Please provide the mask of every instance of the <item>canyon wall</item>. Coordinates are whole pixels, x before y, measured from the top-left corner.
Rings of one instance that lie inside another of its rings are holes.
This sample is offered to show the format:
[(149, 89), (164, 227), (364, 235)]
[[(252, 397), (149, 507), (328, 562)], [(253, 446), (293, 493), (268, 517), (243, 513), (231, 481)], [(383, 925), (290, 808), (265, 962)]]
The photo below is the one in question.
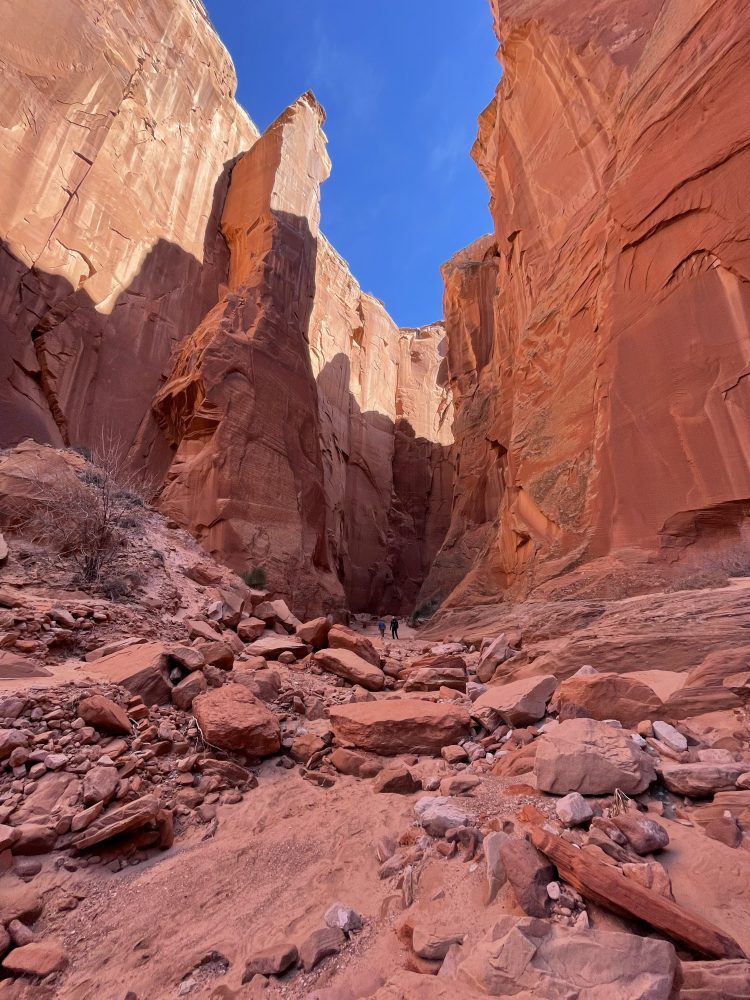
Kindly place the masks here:
[(750, 215), (745, 195), (750, 168), (750, 119), (743, 82), (750, 59), (750, 8), (741, 0), (598, 0), (584, 5), (556, 0), (492, 0), (504, 74), (495, 99), (482, 115), (474, 156), (489, 186), (495, 233), (455, 257), (445, 268), (449, 379), (456, 398), (457, 479), (452, 524), (421, 595), (445, 597), (458, 606), (578, 590), (617, 595), (703, 572), (747, 572), (750, 562), (746, 525), (750, 493)]
[(3, 178), (0, 210), (0, 447), (28, 436), (55, 444), (92, 445), (102, 428), (163, 469), (168, 457), (156, 441), (149, 407), (174, 347), (190, 333), (215, 301), (219, 284), (226, 280), (228, 254), (218, 226), (231, 166), (237, 155), (254, 144), (258, 131), (234, 99), (236, 83), (233, 65), (197, 0), (120, 0), (102, 5), (89, 0), (26, 0), (21, 16), (16, 0), (1, 0), (0, 67), (4, 82), (0, 113), (0, 169)]
[(284, 113), (262, 138), (235, 98), (235, 71), (199, 0), (118, 0), (103, 6), (91, 0), (28, 0), (21, 18), (16, 0), (0, 0), (4, 26), (0, 55), (5, 88), (0, 110), (0, 239), (0, 448), (29, 437), (58, 445), (94, 447), (104, 431), (159, 485), (162, 509), (191, 530), (214, 555), (239, 571), (263, 565), (271, 587), (285, 593), (300, 613), (347, 606), (357, 610), (409, 612), (448, 525), (452, 484), (450, 394), (440, 375), (446, 340), (441, 325), (401, 332), (379, 301), (363, 293), (346, 264), (320, 233), (320, 185), (330, 172), (320, 106), (308, 94)]
[(417, 331), (400, 331), (379, 301), (363, 293), (345, 263), (320, 232), (320, 186), (330, 172), (321, 107), (309, 93), (284, 112), (234, 168), (221, 224), (231, 255), (229, 283), (221, 299), (185, 343), (154, 405), (158, 421), (176, 451), (161, 498), (163, 509), (190, 529), (208, 550), (239, 570), (262, 564), (272, 586), (284, 592), (301, 614), (347, 605), (354, 610), (409, 611), (447, 526), (451, 489), (449, 394), (438, 382), (445, 336), (440, 324)]

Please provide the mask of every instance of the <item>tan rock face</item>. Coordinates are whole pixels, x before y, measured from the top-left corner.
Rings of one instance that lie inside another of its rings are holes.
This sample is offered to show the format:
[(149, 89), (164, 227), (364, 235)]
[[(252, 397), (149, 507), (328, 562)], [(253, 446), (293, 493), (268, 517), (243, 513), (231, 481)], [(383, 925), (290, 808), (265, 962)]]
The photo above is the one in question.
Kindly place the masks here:
[(749, 485), (746, 361), (749, 327), (748, 216), (742, 191), (750, 162), (745, 95), (737, 85), (736, 60), (748, 58), (750, 10), (739, 0), (714, 5), (610, 0), (581, 4), (540, 0), (492, 0), (505, 73), (496, 98), (482, 115), (474, 155), (490, 187), (495, 234), (456, 256), (444, 269), (449, 378), (456, 398), (456, 439), (461, 458), (451, 527), (422, 595), (445, 595), (458, 583), (451, 604), (481, 604), (501, 589), (518, 598), (583, 561), (578, 587), (599, 567), (598, 590), (642, 589), (656, 572), (674, 576), (748, 560), (744, 523)]
[[(89, 0), (30, 1), (22, 17), (4, 16), (0, 55), (4, 85), (0, 154), (5, 196), (0, 207), (3, 246), (0, 261), (0, 446), (28, 436), (55, 443), (89, 443), (103, 424), (119, 434), (125, 445), (150, 449), (156, 428), (149, 416), (150, 403), (174, 347), (189, 334), (216, 299), (218, 284), (226, 279), (227, 251), (217, 227), (232, 159), (256, 140), (258, 132), (234, 99), (236, 84), (232, 63), (198, 4), (185, 0), (163, 5), (159, 0), (116, 0), (101, 6)], [(151, 456), (159, 465), (163, 444)]]

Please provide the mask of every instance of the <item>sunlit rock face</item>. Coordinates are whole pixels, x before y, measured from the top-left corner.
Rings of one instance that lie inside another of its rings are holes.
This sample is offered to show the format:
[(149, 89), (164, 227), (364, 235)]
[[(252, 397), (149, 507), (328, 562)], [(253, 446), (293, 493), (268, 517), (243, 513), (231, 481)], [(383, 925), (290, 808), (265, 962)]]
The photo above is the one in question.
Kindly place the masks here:
[(749, 562), (744, 528), (750, 495), (750, 368), (750, 246), (746, 185), (750, 170), (750, 119), (739, 74), (750, 58), (750, 8), (742, 1), (600, 0), (585, 4), (540, 0), (493, 0), (504, 74), (495, 99), (482, 115), (474, 156), (490, 188), (495, 234), (454, 258), (445, 268), (449, 377), (456, 399), (456, 494), (451, 527), (422, 594), (446, 595), (463, 575), (449, 602), (467, 604), (587, 586), (602, 593), (655, 586), (655, 581), (707, 569), (742, 570)]
[(234, 99), (236, 81), (231, 61), (198, 3), (188, 0), (115, 0), (102, 4), (87, 0), (28, 0), (23, 4), (3, 0), (0, 48), (3, 94), (0, 103), (0, 238), (0, 446), (28, 436), (56, 443), (90, 444), (104, 426), (127, 446), (162, 467), (166, 457), (155, 439), (150, 404), (172, 352), (217, 299), (219, 283), (226, 281), (228, 253), (218, 227), (231, 165), (238, 154), (254, 144), (258, 132)]
[(441, 324), (421, 331), (400, 331), (379, 301), (363, 293), (346, 264), (320, 233), (320, 186), (330, 171), (320, 106), (309, 93), (284, 112), (234, 168), (221, 224), (231, 255), (229, 284), (220, 300), (186, 342), (153, 406), (158, 422), (176, 451), (161, 498), (163, 510), (188, 527), (210, 551), (239, 570), (262, 564), (273, 587), (286, 593), (300, 615), (347, 605), (354, 610), (408, 611), (447, 527), (452, 485), (450, 399), (441, 370), (445, 341)]

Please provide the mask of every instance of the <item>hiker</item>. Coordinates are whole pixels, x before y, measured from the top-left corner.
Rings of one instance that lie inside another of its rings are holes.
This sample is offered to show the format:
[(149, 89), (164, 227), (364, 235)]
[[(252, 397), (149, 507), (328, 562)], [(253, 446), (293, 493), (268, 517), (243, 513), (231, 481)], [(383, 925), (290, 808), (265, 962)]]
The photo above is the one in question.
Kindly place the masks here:
[(382, 617), (378, 621), (377, 625), (380, 635), (381, 639), (383, 639), (385, 634), (385, 622)]
[(398, 619), (394, 616), (392, 616), (390, 626), (392, 639), (398, 639), (398, 632), (399, 624)]

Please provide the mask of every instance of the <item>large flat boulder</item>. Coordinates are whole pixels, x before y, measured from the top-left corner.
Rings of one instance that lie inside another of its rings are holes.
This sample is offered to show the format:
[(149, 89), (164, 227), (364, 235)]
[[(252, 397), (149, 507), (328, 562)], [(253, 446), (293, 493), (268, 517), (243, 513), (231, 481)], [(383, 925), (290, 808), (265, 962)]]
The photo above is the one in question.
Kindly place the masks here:
[(613, 726), (590, 719), (574, 719), (565, 721), (538, 740), (534, 768), (538, 788), (543, 791), (564, 795), (576, 791), (584, 795), (604, 795), (613, 793), (617, 788), (629, 795), (642, 793), (656, 777), (654, 763), (651, 757), (639, 747), (629, 734)]
[(522, 726), (541, 719), (545, 714), (547, 704), (557, 685), (555, 677), (548, 675), (540, 677), (525, 678), (508, 684), (493, 685), (474, 702), (474, 712), (483, 719), (485, 711), (491, 728), (503, 721), (510, 726)]
[(280, 747), (280, 730), (278, 721), (262, 701), (256, 697), (242, 684), (229, 684), (197, 696), (193, 701), (192, 709), (205, 741), (209, 744), (220, 749), (241, 751), (256, 757), (263, 757), (277, 752)]
[(320, 617), (306, 622), (297, 627), (296, 633), (299, 639), (317, 649), (323, 648), (327, 644), (328, 635), (332, 626), (326, 617)]
[(674, 793), (696, 798), (708, 798), (719, 792), (735, 788), (738, 777), (747, 769), (746, 765), (736, 764), (690, 763), (680, 764), (665, 761), (662, 766), (662, 779), (665, 786)]
[(159, 800), (154, 796), (142, 796), (142, 797), (110, 811), (102, 815), (87, 827), (83, 832), (73, 839), (72, 845), (79, 850), (84, 850), (110, 839), (155, 823), (161, 810)]
[(451, 745), (468, 736), (470, 731), (470, 718), (466, 709), (452, 704), (437, 704), (417, 699), (391, 699), (334, 707), (330, 708), (330, 720), (337, 742), (341, 745), (367, 750), (387, 756), (409, 753), (439, 755), (443, 746)]
[(561, 720), (582, 717), (599, 720), (614, 719), (625, 725), (635, 725), (642, 720), (658, 718), (663, 708), (661, 700), (653, 689), (646, 684), (627, 675), (597, 673), (577, 674), (562, 682), (555, 693), (554, 704), (559, 713)]
[(135, 695), (139, 695), (146, 705), (168, 705), (171, 701), (171, 685), (168, 679), (168, 647), (163, 643), (154, 641), (131, 646), (101, 658), (88, 665), (88, 672), (100, 680), (122, 685)]
[(331, 673), (348, 681), (353, 684), (357, 684), (371, 691), (381, 691), (385, 684), (385, 675), (381, 669), (361, 657), (351, 650), (345, 648), (321, 649), (313, 655), (313, 661), (325, 671)]
[(294, 636), (284, 636), (276, 634), (268, 634), (247, 645), (246, 652), (252, 655), (264, 657), (265, 659), (274, 660), (283, 652), (292, 652), (297, 659), (302, 659), (308, 654), (309, 650), (306, 644)]
[(328, 636), (328, 644), (331, 648), (342, 649), (348, 649), (375, 666), (380, 667), (380, 656), (371, 641), (366, 637), (343, 625), (334, 625), (330, 630)]
[(502, 997), (520, 995), (548, 1000), (570, 996), (582, 1000), (670, 1000), (679, 962), (673, 945), (667, 942), (637, 935), (596, 929), (576, 930), (531, 917), (523, 918), (503, 917), (494, 927), (488, 940), (477, 945), (459, 965), (457, 978), (460, 984), (491, 996)]

